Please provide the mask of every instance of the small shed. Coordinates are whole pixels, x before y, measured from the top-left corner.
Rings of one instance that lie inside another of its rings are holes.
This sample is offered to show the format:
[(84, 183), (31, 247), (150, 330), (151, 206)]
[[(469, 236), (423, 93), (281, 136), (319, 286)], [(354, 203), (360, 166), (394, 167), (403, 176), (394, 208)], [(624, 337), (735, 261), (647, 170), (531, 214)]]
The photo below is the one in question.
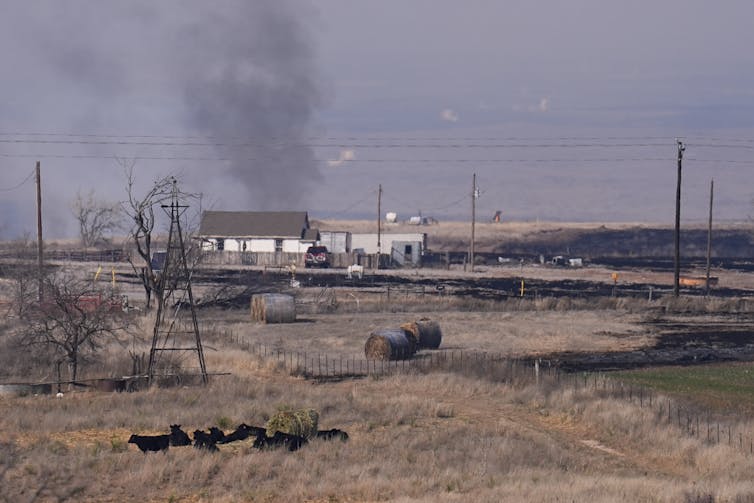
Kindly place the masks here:
[(351, 253), (351, 233), (346, 231), (319, 231), (320, 236), (319, 243), (322, 245), (327, 247), (329, 252), (334, 253)]
[(423, 245), (422, 241), (393, 241), (391, 249), (391, 258), (393, 263), (400, 266), (411, 266), (416, 267), (421, 266), (421, 259), (423, 252)]

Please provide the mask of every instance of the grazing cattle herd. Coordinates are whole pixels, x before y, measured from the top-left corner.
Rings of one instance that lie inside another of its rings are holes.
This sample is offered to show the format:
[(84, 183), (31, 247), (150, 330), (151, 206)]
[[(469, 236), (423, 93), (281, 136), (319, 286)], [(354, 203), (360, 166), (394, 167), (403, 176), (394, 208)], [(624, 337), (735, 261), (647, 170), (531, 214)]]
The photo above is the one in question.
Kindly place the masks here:
[[(295, 451), (307, 444), (309, 440), (305, 437), (276, 431), (270, 436), (265, 428), (249, 425), (242, 423), (232, 432), (227, 435), (219, 428), (212, 426), (208, 431), (198, 430), (193, 431), (193, 448), (215, 452), (219, 450), (217, 445), (240, 441), (254, 436), (253, 447), (259, 449), (271, 449), (283, 447), (290, 451)], [(151, 451), (155, 452), (167, 450), (171, 446), (187, 446), (192, 444), (191, 438), (182, 430), (180, 425), (174, 423), (170, 428), (170, 434), (154, 435), (142, 435), (132, 434), (127, 443), (133, 443), (144, 453)], [(349, 437), (345, 431), (337, 429), (317, 430), (315, 438), (323, 440), (331, 440), (338, 439), (342, 441), (347, 441)]]

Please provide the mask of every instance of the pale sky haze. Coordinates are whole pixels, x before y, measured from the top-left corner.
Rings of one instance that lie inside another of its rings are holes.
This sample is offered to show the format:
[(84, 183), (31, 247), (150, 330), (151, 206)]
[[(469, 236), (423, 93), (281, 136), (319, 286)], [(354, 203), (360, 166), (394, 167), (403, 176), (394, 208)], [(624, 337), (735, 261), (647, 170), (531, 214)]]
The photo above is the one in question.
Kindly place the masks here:
[(179, 173), (186, 190), (201, 192), (208, 207), (232, 210), (307, 209), (314, 218), (373, 218), (378, 184), (384, 185), (383, 208), (405, 218), (420, 213), (443, 219), (469, 219), (472, 173), (478, 173), (478, 219), (487, 220), (499, 209), (507, 219), (598, 220), (673, 222), (677, 136), (685, 141), (683, 219), (688, 222), (704, 220), (710, 179), (715, 178), (718, 219), (746, 220), (752, 211), (754, 154), (754, 39), (754, 3), (743, 1), (473, 1), (223, 0), (216, 2), (185, 0), (104, 2), (92, 0), (6, 0), (0, 7), (0, 62), (4, 69), (0, 87), (0, 232), (5, 238), (34, 230), (33, 182), (23, 183), (39, 159), (43, 164), (45, 227), (51, 237), (76, 234), (68, 206), (78, 191), (95, 190), (104, 200), (124, 199), (124, 174), (114, 158), (132, 159), (142, 188), (165, 174)]

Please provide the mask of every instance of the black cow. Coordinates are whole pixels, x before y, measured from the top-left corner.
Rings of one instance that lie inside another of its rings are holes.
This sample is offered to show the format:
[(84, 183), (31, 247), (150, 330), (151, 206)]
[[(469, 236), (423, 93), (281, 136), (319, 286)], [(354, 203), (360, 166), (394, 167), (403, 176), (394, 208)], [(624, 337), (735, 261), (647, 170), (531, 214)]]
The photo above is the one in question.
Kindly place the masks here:
[(283, 446), (287, 447), (289, 451), (296, 451), (309, 441), (305, 438), (300, 436), (287, 434), (282, 432), (276, 431), (274, 435), (271, 437), (266, 436), (266, 434), (259, 434), (254, 442), (253, 447), (258, 449), (273, 448)]
[(170, 435), (165, 434), (163, 435), (147, 436), (132, 434), (127, 442), (136, 444), (141, 451), (145, 453), (148, 451), (155, 451), (167, 450), (169, 447), (170, 439)]
[(223, 444), (246, 439), (251, 436), (257, 436), (266, 434), (265, 428), (261, 428), (259, 427), (246, 425), (244, 422), (237, 427), (235, 431), (228, 435), (225, 435), (223, 439), (217, 442)]
[(347, 432), (339, 429), (330, 429), (328, 430), (319, 430), (316, 435), (317, 438), (325, 440), (331, 440), (337, 438), (344, 442), (349, 439)]
[(225, 435), (223, 431), (216, 427), (213, 426), (209, 428), (210, 436), (215, 443), (223, 443), (222, 440), (224, 439)]
[(194, 448), (201, 449), (205, 449), (211, 452), (215, 452), (218, 451), (216, 444), (211, 435), (212, 434), (199, 430), (194, 430)]
[(191, 445), (191, 440), (187, 433), (181, 430), (181, 425), (174, 424), (176, 425), (170, 425), (171, 432), (169, 436), (170, 438), (170, 446), (186, 446)]

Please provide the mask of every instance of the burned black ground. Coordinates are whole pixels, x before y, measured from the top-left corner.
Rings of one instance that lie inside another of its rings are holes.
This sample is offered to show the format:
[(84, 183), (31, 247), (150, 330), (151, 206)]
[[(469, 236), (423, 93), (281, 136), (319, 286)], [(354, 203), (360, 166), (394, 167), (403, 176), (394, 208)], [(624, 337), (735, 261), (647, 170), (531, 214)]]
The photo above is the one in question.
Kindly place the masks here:
[[(647, 332), (655, 334), (655, 344), (640, 350), (618, 352), (567, 352), (545, 355), (542, 359), (566, 371), (605, 371), (630, 369), (655, 366), (700, 364), (727, 361), (754, 361), (754, 316), (737, 314), (706, 321), (695, 320), (691, 323), (682, 323), (676, 320), (655, 319), (643, 323)], [(619, 334), (609, 334), (605, 336), (619, 336)]]

